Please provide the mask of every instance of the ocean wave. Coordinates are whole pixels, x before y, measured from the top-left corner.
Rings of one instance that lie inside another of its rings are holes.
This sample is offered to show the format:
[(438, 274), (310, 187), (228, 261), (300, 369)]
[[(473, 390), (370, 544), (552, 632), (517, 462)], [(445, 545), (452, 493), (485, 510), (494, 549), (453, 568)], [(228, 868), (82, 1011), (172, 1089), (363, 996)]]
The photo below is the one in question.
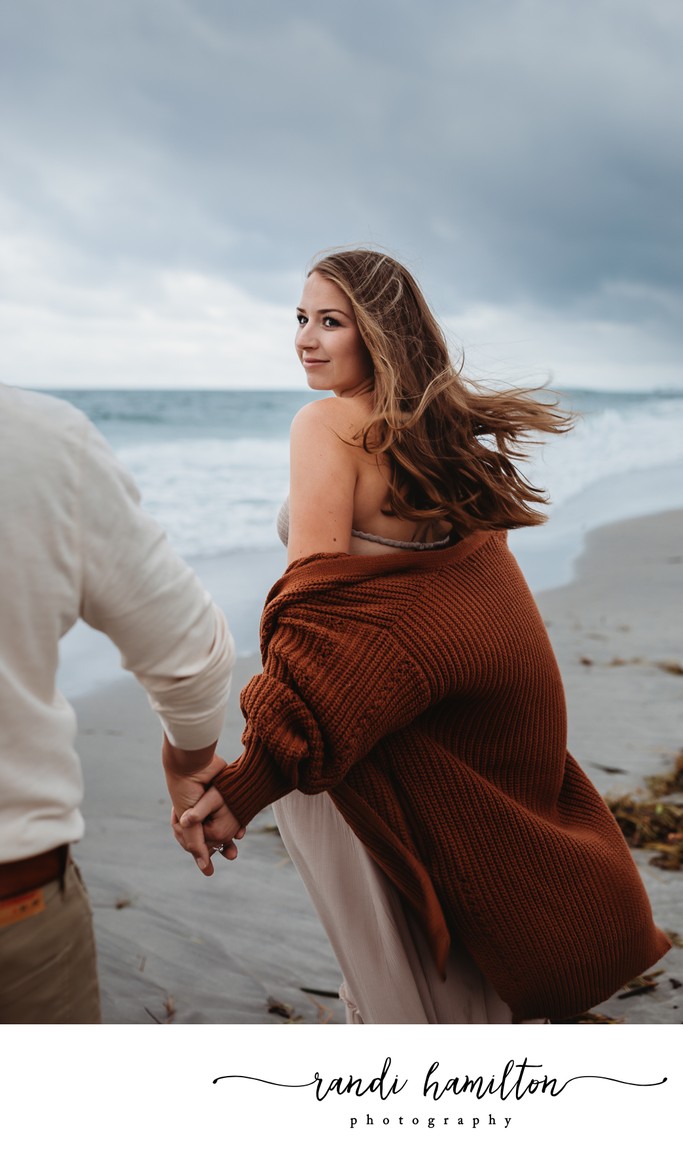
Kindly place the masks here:
[(647, 401), (620, 407), (612, 406), (582, 415), (571, 433), (548, 442), (539, 452), (528, 471), (530, 478), (548, 491), (554, 504), (560, 504), (601, 479), (673, 464), (683, 460), (683, 397), (654, 400), (649, 395)]
[[(213, 556), (228, 551), (264, 550), (277, 544), (275, 517), (288, 489), (288, 430), (294, 412), (311, 397), (307, 393), (97, 392), (82, 393), (80, 406), (94, 419), (138, 482), (145, 507), (164, 525), (174, 546), (185, 556)], [(560, 398), (580, 414), (572, 433), (552, 439), (534, 453), (524, 470), (533, 482), (549, 493), (551, 512), (602, 480), (652, 470), (683, 461), (683, 391), (628, 393), (576, 390)], [(77, 393), (68, 393), (73, 402)]]
[(227, 442), (222, 439), (189, 439), (151, 444), (135, 444), (120, 448), (117, 455), (134, 476), (142, 494), (144, 507), (163, 524), (173, 545), (183, 554), (212, 556), (227, 551), (271, 547), (277, 541), (276, 528), (277, 512), (288, 491), (289, 448), (287, 439), (263, 439), (251, 437)]

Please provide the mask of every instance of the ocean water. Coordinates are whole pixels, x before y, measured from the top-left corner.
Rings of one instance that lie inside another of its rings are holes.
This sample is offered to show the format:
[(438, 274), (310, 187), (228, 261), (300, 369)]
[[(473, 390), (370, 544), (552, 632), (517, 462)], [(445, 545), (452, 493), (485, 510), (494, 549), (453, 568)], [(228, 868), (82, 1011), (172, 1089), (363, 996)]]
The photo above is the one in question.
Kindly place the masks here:
[(82, 409), (95, 423), (137, 481), (146, 508), (164, 525), (172, 543), (186, 558), (204, 558), (232, 552), (267, 549), (278, 543), (274, 525), (278, 507), (287, 492), (289, 426), (296, 411), (310, 398), (307, 392), (179, 391), (100, 391), (53, 391)]
[[(284, 568), (285, 557), (276, 533), (276, 515), (288, 489), (288, 430), (295, 412), (312, 398), (306, 388), (300, 391), (54, 390), (87, 413), (137, 480), (144, 506), (163, 524), (174, 547), (191, 562), (210, 591), (227, 612), (241, 654), (258, 650), (258, 618), (266, 592)], [(683, 391), (624, 393), (572, 390), (560, 398), (579, 418), (570, 435), (553, 438), (536, 450), (524, 471), (550, 495), (549, 520), (543, 527), (510, 532), (510, 543), (534, 592), (569, 581), (587, 531), (608, 522), (683, 506)], [(97, 673), (96, 641), (77, 630), (65, 646), (65, 683), (78, 694), (87, 663), (89, 685), (111, 674), (108, 654)]]
[[(104, 390), (55, 392), (84, 410), (99, 428), (136, 479), (146, 508), (163, 523), (173, 544), (186, 558), (204, 558), (229, 553), (270, 549), (276, 544), (275, 518), (288, 487), (288, 435), (291, 418), (312, 396), (306, 391), (146, 391)], [(648, 487), (647, 473), (661, 473), (661, 490), (648, 496), (647, 505), (654, 510), (671, 506), (671, 499), (683, 496), (671, 491), (663, 471), (683, 465), (683, 392), (620, 393), (577, 390), (565, 393), (561, 401), (579, 414), (578, 423), (570, 435), (554, 438), (536, 452), (525, 471), (550, 494), (550, 521), (543, 534), (561, 517), (559, 513), (605, 482)], [(604, 510), (595, 506), (586, 519), (587, 528), (601, 521), (631, 516), (633, 496), (625, 496)]]

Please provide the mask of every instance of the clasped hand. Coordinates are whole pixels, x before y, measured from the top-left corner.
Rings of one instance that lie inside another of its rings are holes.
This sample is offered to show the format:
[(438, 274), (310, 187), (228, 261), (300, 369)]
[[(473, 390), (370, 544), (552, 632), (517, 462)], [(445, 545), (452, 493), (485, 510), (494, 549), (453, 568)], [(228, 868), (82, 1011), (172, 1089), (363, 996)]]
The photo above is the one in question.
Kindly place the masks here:
[(165, 740), (163, 759), (167, 785), (172, 802), (171, 827), (177, 842), (193, 856), (200, 870), (207, 876), (214, 875), (212, 856), (217, 852), (229, 862), (237, 857), (236, 841), (244, 836), (245, 830), (230, 810), (217, 789), (210, 784), (220, 770), (226, 766), (225, 760), (214, 755), (209, 763), (188, 773), (179, 769)]

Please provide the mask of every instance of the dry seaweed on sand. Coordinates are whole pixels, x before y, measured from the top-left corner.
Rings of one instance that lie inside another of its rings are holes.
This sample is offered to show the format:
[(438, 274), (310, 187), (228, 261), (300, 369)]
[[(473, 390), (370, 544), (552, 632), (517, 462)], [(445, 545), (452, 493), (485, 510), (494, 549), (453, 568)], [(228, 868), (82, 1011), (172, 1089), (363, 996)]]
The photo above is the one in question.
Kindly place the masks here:
[(603, 1013), (592, 1011), (588, 1011), (568, 1019), (563, 1020), (561, 1024), (623, 1024), (624, 1020), (621, 1018), (615, 1018)]
[(628, 795), (607, 798), (607, 803), (629, 845), (634, 848), (646, 848), (657, 852), (650, 860), (651, 865), (668, 870), (683, 870), (683, 799), (679, 796), (683, 790), (683, 750), (675, 757), (672, 769), (668, 773), (646, 779), (649, 793), (643, 797)]
[(328, 1024), (334, 1020), (334, 1013), (332, 1009), (325, 1004), (320, 1002), (313, 995), (309, 995), (310, 1000), (316, 1009), (318, 1017), (318, 1024)]
[(302, 1016), (296, 1013), (295, 1008), (274, 998), (273, 996), (269, 996), (267, 1000), (267, 1013), (276, 1015), (282, 1018), (287, 1022), (292, 1023), (302, 1022)]
[(659, 977), (664, 973), (661, 969), (653, 972), (648, 973), (638, 976), (627, 983), (623, 990), (617, 994), (617, 999), (624, 999), (648, 993), (657, 988)]
[[(269, 995), (267, 1002), (267, 1012), (280, 1017), (287, 1023), (300, 1023), (305, 1021), (302, 1015), (298, 1013), (294, 1007)], [(325, 995), (338, 998), (338, 995), (331, 992), (306, 990), (306, 988), (300, 988), (307, 994), (317, 1013), (317, 1023), (326, 1025), (334, 1020), (334, 1013), (328, 1006), (318, 1001), (316, 995)]]
[(675, 756), (671, 770), (664, 774), (648, 777), (645, 781), (652, 796), (661, 796), (674, 794), (678, 792), (683, 792), (683, 748)]
[(629, 795), (606, 800), (629, 845), (635, 848), (648, 848), (660, 851), (673, 860), (678, 859), (678, 866), (683, 862), (683, 802), (668, 802), (658, 798), (639, 799)]
[(145, 1006), (145, 1011), (152, 1019), (156, 1023), (160, 1025), (172, 1023), (174, 1020), (176, 1012), (175, 1004), (172, 996), (168, 995), (163, 1004), (165, 1015), (163, 1019), (158, 1017), (149, 1007)]

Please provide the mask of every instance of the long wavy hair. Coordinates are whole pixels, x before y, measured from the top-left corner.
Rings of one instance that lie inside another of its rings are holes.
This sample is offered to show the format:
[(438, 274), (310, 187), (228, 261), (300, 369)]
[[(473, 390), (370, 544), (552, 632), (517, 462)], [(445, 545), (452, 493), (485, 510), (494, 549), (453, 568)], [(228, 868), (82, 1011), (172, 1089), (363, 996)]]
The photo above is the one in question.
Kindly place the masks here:
[(544, 491), (530, 483), (516, 464), (530, 455), (530, 447), (546, 435), (568, 431), (574, 420), (543, 387), (492, 389), (465, 378), (451, 360), (444, 335), (411, 272), (382, 251), (358, 248), (326, 251), (308, 268), (336, 284), (347, 295), (374, 368), (373, 408), (371, 416), (355, 438), (366, 452), (386, 455), (391, 469), (386, 513), (421, 523), (420, 535), (430, 538), (438, 523), (445, 521), (463, 535), (480, 528), (499, 529), (536, 525), (548, 518), (537, 505), (549, 502)]

